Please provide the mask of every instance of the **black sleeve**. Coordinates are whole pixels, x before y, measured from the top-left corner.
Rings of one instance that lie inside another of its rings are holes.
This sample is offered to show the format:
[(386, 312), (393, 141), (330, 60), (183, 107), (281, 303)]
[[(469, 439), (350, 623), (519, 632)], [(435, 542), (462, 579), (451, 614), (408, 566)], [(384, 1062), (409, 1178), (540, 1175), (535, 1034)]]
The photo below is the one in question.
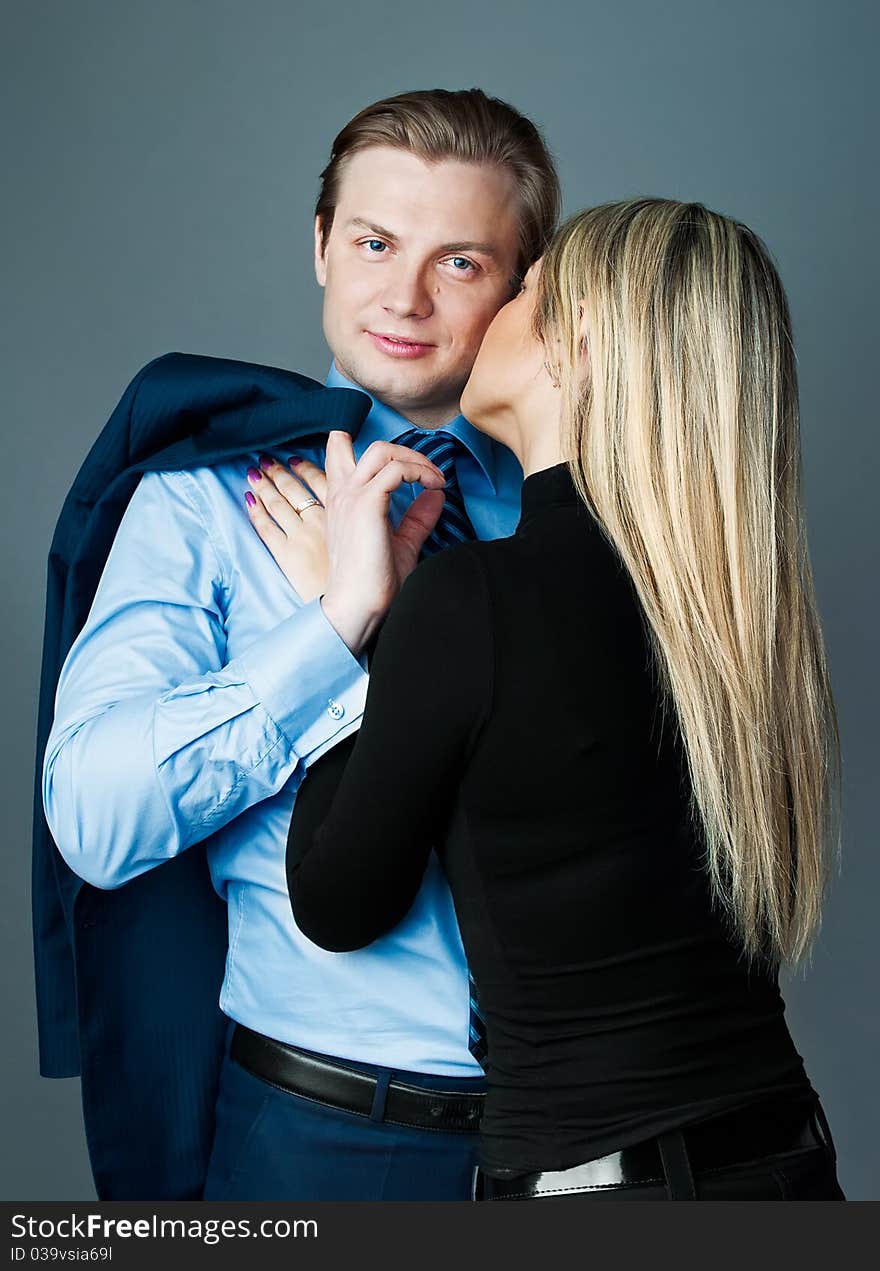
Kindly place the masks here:
[(288, 886), (295, 922), (309, 939), (326, 949), (341, 952), (363, 947), (391, 929), (406, 915), (419, 890), (431, 849), (440, 844), (468, 757), (485, 719), (492, 688), (491, 632), (485, 582), (472, 548), (464, 545), (427, 559), (408, 577), (383, 626), (372, 661), (364, 716), (359, 733), (334, 748), (313, 765), (296, 797), (288, 838), (286, 864)]

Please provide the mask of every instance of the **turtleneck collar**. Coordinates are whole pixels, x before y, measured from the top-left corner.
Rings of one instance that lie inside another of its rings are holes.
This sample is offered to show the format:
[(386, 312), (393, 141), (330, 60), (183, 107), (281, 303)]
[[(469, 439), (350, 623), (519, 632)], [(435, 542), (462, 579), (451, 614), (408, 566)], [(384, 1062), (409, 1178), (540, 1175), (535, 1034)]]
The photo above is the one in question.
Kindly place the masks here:
[(526, 477), (522, 486), (522, 497), (520, 526), (539, 514), (554, 507), (577, 505), (580, 501), (568, 464), (563, 462), (541, 470)]

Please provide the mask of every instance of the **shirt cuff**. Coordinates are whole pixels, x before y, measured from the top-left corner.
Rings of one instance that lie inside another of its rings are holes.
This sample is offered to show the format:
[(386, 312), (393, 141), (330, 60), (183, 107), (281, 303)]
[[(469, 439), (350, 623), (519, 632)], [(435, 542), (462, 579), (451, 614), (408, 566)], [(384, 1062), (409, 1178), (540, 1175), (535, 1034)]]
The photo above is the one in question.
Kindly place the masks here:
[(369, 676), (323, 613), (320, 598), (316, 598), (258, 640), (237, 659), (244, 676), (266, 710), (300, 759), (307, 761), (334, 740), (340, 740), (358, 726), (363, 715)]

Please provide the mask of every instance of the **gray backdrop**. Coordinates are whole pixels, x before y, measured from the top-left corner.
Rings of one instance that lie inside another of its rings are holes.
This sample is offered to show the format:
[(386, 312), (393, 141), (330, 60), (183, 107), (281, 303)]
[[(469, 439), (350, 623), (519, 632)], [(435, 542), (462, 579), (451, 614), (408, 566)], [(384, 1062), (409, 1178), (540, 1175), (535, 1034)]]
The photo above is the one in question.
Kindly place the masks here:
[(510, 100), (542, 124), (559, 160), (568, 209), (640, 193), (695, 199), (742, 219), (764, 236), (775, 254), (792, 301), (802, 381), (804, 466), (812, 550), (845, 746), (845, 854), (811, 970), (787, 985), (790, 1024), (838, 1139), (841, 1182), (852, 1199), (880, 1198), (877, 1100), (878, 1018), (876, 984), (878, 865), (870, 789), (877, 765), (875, 670), (876, 579), (871, 490), (877, 455), (873, 313), (877, 204), (868, 62), (877, 41), (876, 5), (842, 0), (665, 0), (450, 0), (298, 5), (291, 0), (24, 1), (5, 6), (4, 233), (9, 281), (3, 315), (8, 403), (1, 414), (9, 463), (2, 506), (6, 611), (0, 634), (7, 706), (2, 777), (8, 840), (0, 936), (3, 1018), (0, 1093), (0, 1199), (92, 1199), (76, 1081), (38, 1078), (30, 940), (29, 845), (36, 700), (48, 546), (61, 502), (85, 453), (131, 376), (148, 358), (173, 349), (282, 364), (322, 378), (328, 364), (311, 265), (311, 216), (317, 176), (337, 129), (367, 101), (413, 87), (480, 87)]

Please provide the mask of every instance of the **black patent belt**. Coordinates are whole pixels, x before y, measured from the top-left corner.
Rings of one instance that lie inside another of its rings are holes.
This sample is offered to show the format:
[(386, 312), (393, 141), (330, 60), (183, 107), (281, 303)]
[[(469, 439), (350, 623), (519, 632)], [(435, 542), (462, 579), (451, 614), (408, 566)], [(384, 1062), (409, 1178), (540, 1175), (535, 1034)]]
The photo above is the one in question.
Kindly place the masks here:
[[(759, 1103), (661, 1135), (598, 1158), (562, 1170), (525, 1173), (505, 1178), (493, 1177), (478, 1169), (473, 1190), (475, 1200), (512, 1200), (554, 1196), (632, 1186), (667, 1185), (674, 1199), (693, 1199), (692, 1176), (744, 1165), (788, 1152), (818, 1147), (833, 1147), (821, 1107), (816, 1103)], [(827, 1139), (815, 1123), (819, 1117)]]
[[(278, 1041), (236, 1023), (230, 1046), (230, 1058), (257, 1077), (288, 1092), (337, 1109), (366, 1117), (372, 1117), (379, 1082), (376, 1077)], [(477, 1133), (486, 1095), (420, 1088), (391, 1079), (388, 1083), (381, 1120), (396, 1125), (452, 1133)]]

